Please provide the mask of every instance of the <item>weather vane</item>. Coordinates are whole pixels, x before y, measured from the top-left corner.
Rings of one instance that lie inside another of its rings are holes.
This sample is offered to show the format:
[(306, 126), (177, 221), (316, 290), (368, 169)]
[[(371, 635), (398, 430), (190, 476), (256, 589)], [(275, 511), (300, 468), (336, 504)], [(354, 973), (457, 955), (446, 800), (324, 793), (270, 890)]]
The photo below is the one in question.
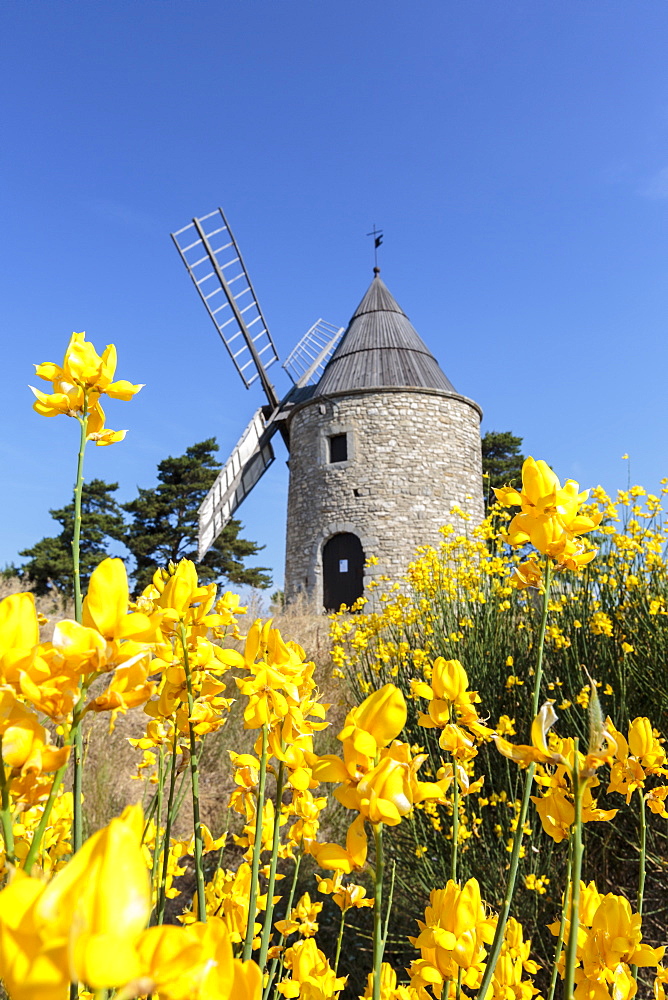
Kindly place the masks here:
[(383, 239), (383, 230), (377, 229), (374, 222), (372, 231), (365, 235), (374, 237), (374, 254), (375, 270), (378, 270), (378, 248), (382, 245)]

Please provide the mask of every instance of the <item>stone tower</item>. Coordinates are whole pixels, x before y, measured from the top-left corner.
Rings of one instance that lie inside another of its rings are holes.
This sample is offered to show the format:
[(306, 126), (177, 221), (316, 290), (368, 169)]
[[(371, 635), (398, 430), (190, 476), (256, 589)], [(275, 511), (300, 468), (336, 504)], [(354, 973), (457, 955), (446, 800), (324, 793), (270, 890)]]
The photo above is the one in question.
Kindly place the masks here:
[(458, 394), (375, 270), (375, 276), (317, 384), (301, 390), (287, 416), (290, 445), (285, 591), (288, 601), (303, 593), (328, 609), (351, 603), (363, 593), (366, 557), (379, 558), (368, 577), (384, 573), (396, 580), (404, 573), (418, 545), (439, 543), (439, 527), (448, 522), (452, 506), (457, 504), (479, 521), (483, 519), (483, 502), (480, 431), (481, 409), (474, 401)]

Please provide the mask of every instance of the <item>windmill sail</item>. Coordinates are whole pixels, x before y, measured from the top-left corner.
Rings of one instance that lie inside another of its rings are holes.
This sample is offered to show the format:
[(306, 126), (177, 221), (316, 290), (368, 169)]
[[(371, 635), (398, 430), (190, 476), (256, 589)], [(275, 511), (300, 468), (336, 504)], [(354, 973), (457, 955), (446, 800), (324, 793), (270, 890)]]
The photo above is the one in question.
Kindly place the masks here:
[(279, 358), (235, 239), (221, 208), (205, 216), (193, 219), (191, 223), (172, 234), (172, 238), (200, 296), (247, 389), (259, 377), (273, 410), (279, 404), (275, 391), (265, 372)]
[(294, 384), (298, 387), (317, 382), (321, 375), (327, 362), (333, 353), (344, 332), (344, 327), (338, 327), (319, 319), (305, 334), (290, 354), (282, 366), (287, 372)]
[(200, 507), (199, 516), (198, 561), (202, 559), (241, 503), (274, 460), (274, 452), (270, 440), (277, 427), (275, 423), (266, 424), (261, 410), (257, 410)]

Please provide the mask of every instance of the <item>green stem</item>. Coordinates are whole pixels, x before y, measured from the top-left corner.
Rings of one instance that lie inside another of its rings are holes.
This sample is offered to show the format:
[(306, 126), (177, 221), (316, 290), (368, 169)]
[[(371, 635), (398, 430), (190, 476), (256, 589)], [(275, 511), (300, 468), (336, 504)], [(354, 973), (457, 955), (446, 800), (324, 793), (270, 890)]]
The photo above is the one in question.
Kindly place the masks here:
[[(29, 872), (35, 862), (44, 834), (48, 826), (52, 809), (65, 774), (69, 764), (65, 763), (56, 773), (38, 826), (33, 837), (29, 851), (24, 863), (24, 870)], [(65, 742), (66, 746), (72, 746), (77, 730), (80, 729), (85, 698), (85, 690), (82, 686), (80, 697), (74, 709), (72, 726)], [(74, 823), (77, 813), (73, 807), (73, 835), (74, 833)], [(79, 825), (81, 822), (81, 815), (79, 811)], [(73, 795), (73, 805), (76, 800)]]
[(586, 781), (580, 782), (578, 758), (578, 739), (574, 739), (574, 763), (572, 775), (574, 802), (574, 813), (571, 884), (570, 919), (569, 937), (566, 950), (565, 963), (564, 992), (564, 1000), (571, 1000), (574, 988), (574, 978), (577, 954), (579, 915), (580, 883), (583, 851), (582, 830), (582, 802)]
[(87, 415), (88, 394), (85, 390), (83, 412), (79, 419), (80, 427), (80, 440), (77, 464), (77, 469), (74, 493), (74, 517), (72, 547), (73, 581), (75, 609), (75, 617), (77, 622), (82, 623), (82, 603), (80, 565), (80, 541), (81, 537), (83, 472), (84, 457), (87, 433)]
[[(450, 754), (451, 758), (453, 778), (453, 794), (452, 798), (453, 806), (452, 836), (451, 859), (451, 880), (457, 884), (458, 839), (459, 841), (459, 790), (458, 781), (457, 762), (454, 754)], [(455, 722), (452, 705), (450, 708), (450, 723)]]
[(67, 764), (64, 764), (56, 773), (50, 791), (49, 796), (45, 804), (39, 824), (33, 836), (31, 844), (23, 866), (25, 871), (29, 873), (36, 860), (44, 834), (48, 826), (52, 809), (67, 768)]
[(14, 847), (13, 826), (9, 793), (10, 782), (6, 774), (4, 761), (2, 758), (2, 737), (0, 734), (0, 778), (1, 800), (1, 818), (6, 860), (11, 864), (15, 863)]
[[(80, 439), (74, 495), (74, 517), (72, 547), (73, 580), (75, 611), (75, 618), (78, 623), (82, 623), (82, 602), (80, 560), (82, 508), (83, 470), (87, 431), (88, 405), (88, 391), (84, 389), (84, 398), (82, 415), (79, 419), (80, 427)], [(75, 853), (81, 848), (83, 841), (83, 797), (82, 793), (83, 743), (80, 718), (73, 726), (74, 743), (73, 764), (73, 849)]]
[(458, 970), (457, 980), (456, 987), (456, 1000), (460, 1000), (461, 995), (462, 979), (463, 970), (461, 965)]
[[(296, 858), (291, 887), (285, 912), (287, 917), (291, 913), (298, 881), (298, 877), (303, 853), (303, 846), (300, 844), (299, 852)], [(262, 1000), (267, 1000), (272, 986), (278, 964), (280, 959), (282, 969), (283, 965), (282, 953), (281, 958), (277, 957), (273, 959), (268, 975), (267, 982), (262, 996)], [(286, 940), (285, 936), (281, 936), (278, 947), (282, 948)]]
[(381, 968), (383, 959), (384, 945), (382, 931), (382, 892), (384, 869), (384, 864), (382, 838), (383, 823), (373, 824), (375, 848), (374, 912), (373, 961), (373, 1000), (381, 1000)]
[(385, 923), (383, 933), (383, 952), (386, 945), (389, 929), (389, 923), (391, 915), (396, 871), (396, 862), (393, 860), (390, 880), (390, 884), (387, 902)]
[(267, 767), (268, 723), (265, 723), (262, 728), (262, 742), (256, 812), (255, 837), (253, 848), (252, 868), (247, 927), (243, 955), (243, 962), (251, 959), (254, 933), (258, 888), (260, 857), (262, 849), (262, 828)]
[[(524, 827), (528, 811), (532, 786), (536, 766), (532, 762), (527, 769), (522, 801), (516, 829), (514, 834), (508, 880), (503, 904), (500, 911), (495, 932), (478, 995), (481, 1000), (487, 995), (502, 946), (513, 897), (519, 864)], [(538, 640), (537, 653), (532, 700), (532, 719), (537, 715), (540, 696), (545, 635), (548, 615), (549, 598), (552, 578), (552, 567), (549, 558), (546, 563), (542, 609)]]
[(141, 841), (141, 845), (143, 845), (149, 829), (151, 821), (156, 811), (157, 801), (157, 790), (156, 793), (152, 796), (148, 810), (144, 813), (144, 828)]
[(181, 623), (180, 630), (180, 636), (183, 653), (183, 661), (186, 678), (189, 718), (190, 756), (190, 764), (193, 810), (194, 840), (194, 854), (197, 889), (197, 902), (198, 920), (206, 923), (206, 905), (202, 857), (203, 853), (202, 830), (200, 815), (199, 794), (199, 774), (196, 737), (194, 727), (190, 719), (194, 711), (194, 700), (185, 626)]
[(540, 700), (540, 690), (542, 678), (545, 634), (548, 616), (549, 599), (552, 580), (552, 564), (548, 558), (545, 569), (544, 591), (540, 626), (539, 631), (536, 663), (532, 701), (532, 717), (537, 716)]
[[(166, 901), (166, 884), (168, 872), (170, 843), (173, 818), (173, 810), (177, 771), (177, 759), (178, 731), (174, 720), (174, 730), (172, 750), (172, 759), (170, 773), (170, 779), (164, 837), (162, 843), (162, 870), (156, 918), (156, 924), (161, 925), (164, 921), (164, 916)], [(156, 843), (160, 832), (156, 829)]]
[(453, 882), (457, 882), (458, 841), (459, 837), (459, 794), (457, 768), (457, 763), (453, 754), (452, 758), (453, 776), (453, 811), (452, 834), (451, 867), (451, 878)]
[(151, 874), (151, 881), (152, 893), (157, 890), (156, 882), (159, 865), (159, 857), (160, 831), (162, 815), (162, 808), (165, 778), (164, 757), (164, 747), (160, 746), (159, 750), (158, 765), (158, 780), (156, 805), (155, 838)]
[[(183, 771), (181, 781), (176, 791), (175, 798), (173, 822), (175, 822), (179, 815), (184, 802), (187, 791), (187, 784), (185, 780), (185, 769), (189, 766), (186, 764)], [(200, 749), (197, 756), (197, 760), (198, 768), (201, 761), (204, 746), (205, 736), (203, 736), (200, 745)]]
[(274, 906), (273, 898), (275, 883), (280, 835), (281, 804), (285, 772), (284, 762), (280, 762), (276, 782), (276, 805), (275, 809), (272, 845), (272, 851), (267, 891), (267, 900), (261, 942), (260, 954), (258, 962), (260, 969), (264, 970), (272, 931), (272, 922)]
[(640, 856), (639, 879), (636, 905), (638, 914), (642, 915), (643, 910), (645, 879), (646, 875), (646, 857), (647, 835), (646, 813), (644, 792), (642, 788), (638, 788), (638, 793), (640, 801), (639, 820), (640, 818)]
[(441, 1000), (447, 1000), (449, 993), (449, 988), (452, 979), (448, 978), (444, 980), (443, 985), (441, 992)]
[(555, 957), (552, 970), (547, 1000), (553, 1000), (558, 976), (558, 966), (564, 939), (567, 919), (567, 904), (571, 878), (572, 860), (572, 838), (569, 842), (569, 846), (563, 903), (559, 931), (557, 938), (555, 949)]
[[(639, 815), (640, 827), (640, 845), (638, 886), (636, 904), (637, 912), (642, 918), (644, 898), (644, 894), (646, 871), (646, 857), (647, 835), (646, 810), (644, 792), (642, 787), (638, 787), (638, 792), (640, 803)], [(631, 973), (634, 979), (637, 979), (637, 965), (631, 966)]]
[(345, 925), (346, 911), (342, 910), (335, 955), (334, 968), (335, 977), (339, 969), (338, 968)]
[(82, 787), (83, 769), (82, 765), (83, 759), (83, 738), (81, 728), (81, 720), (73, 727), (73, 826), (73, 852), (75, 853), (81, 848), (83, 841), (83, 791)]

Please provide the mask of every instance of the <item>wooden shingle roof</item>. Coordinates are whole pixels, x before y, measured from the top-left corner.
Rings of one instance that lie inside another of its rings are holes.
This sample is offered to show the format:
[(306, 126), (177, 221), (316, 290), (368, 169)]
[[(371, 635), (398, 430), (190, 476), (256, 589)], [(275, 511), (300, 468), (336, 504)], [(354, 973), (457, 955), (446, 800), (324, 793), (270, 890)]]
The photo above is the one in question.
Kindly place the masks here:
[(317, 396), (359, 389), (381, 387), (409, 387), (435, 389), (450, 392), (457, 392), (377, 273), (350, 321), (346, 332), (324, 370), (315, 392)]

